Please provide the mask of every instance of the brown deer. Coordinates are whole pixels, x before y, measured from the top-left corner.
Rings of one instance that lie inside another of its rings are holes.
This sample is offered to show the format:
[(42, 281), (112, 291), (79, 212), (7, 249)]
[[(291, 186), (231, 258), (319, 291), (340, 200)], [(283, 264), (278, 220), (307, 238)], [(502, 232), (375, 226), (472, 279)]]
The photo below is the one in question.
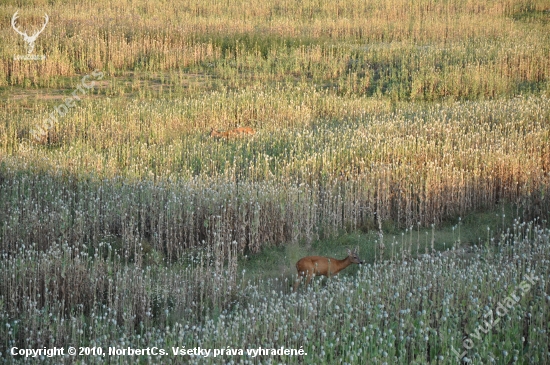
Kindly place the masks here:
[(339, 260), (334, 258), (318, 256), (309, 256), (301, 259), (295, 264), (299, 275), (294, 285), (294, 291), (296, 291), (301, 282), (302, 278), (306, 277), (306, 286), (315, 275), (323, 275), (327, 277), (330, 277), (337, 274), (352, 263), (361, 264), (364, 262), (357, 256), (357, 248), (352, 251), (348, 249), (348, 255), (345, 259)]
[(244, 135), (253, 135), (255, 134), (255, 130), (249, 127), (241, 127), (235, 129), (224, 131), (226, 132), (220, 132), (212, 128), (210, 135), (211, 137), (220, 138), (225, 138), (236, 137)]

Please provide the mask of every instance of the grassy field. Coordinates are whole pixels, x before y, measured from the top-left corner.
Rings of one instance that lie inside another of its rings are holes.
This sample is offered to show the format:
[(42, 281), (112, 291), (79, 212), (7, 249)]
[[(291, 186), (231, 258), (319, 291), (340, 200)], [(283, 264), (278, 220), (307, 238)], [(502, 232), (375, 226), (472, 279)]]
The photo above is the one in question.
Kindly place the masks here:
[[(15, 349), (65, 348), (65, 356), (44, 357), (49, 363), (344, 364), (550, 364), (549, 331), (550, 183), (550, 4), (541, 0), (472, 1), (468, 0), (288, 1), (147, 1), (5, 0), (0, 8), (0, 143), (0, 362), (24, 361)], [(309, 254), (343, 258), (347, 248), (357, 247), (367, 263), (292, 293), (296, 260)], [(32, 36), (50, 18), (31, 53), (46, 60), (17, 60), (27, 52), (27, 43), (9, 25), (18, 10), (17, 28)], [(225, 131), (250, 126), (256, 134), (230, 138), (211, 138), (211, 129)], [(164, 350), (166, 354), (120, 355), (127, 348)], [(213, 351), (206, 357), (182, 352), (199, 347)], [(83, 351), (81, 356), (66, 356), (69, 345)]]

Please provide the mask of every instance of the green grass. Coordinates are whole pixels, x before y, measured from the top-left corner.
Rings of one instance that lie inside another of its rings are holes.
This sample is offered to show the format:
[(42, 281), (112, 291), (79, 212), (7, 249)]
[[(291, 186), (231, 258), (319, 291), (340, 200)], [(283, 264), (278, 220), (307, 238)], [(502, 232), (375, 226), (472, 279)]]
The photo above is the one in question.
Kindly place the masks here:
[[(473, 348), (466, 352), (467, 358), (480, 359), (493, 358), (499, 363), (506, 363), (516, 354), (519, 363), (543, 363), (548, 359), (545, 333), (548, 311), (542, 278), (549, 274), (545, 261), (549, 251), (548, 230), (531, 223), (516, 222), (510, 228), (514, 235), (504, 235), (498, 247), (472, 247), (468, 255), (438, 255), (400, 260), (370, 262), (329, 280), (316, 281), (311, 285), (290, 295), (288, 278), (269, 270), (277, 254), (255, 256), (243, 267), (264, 266), (263, 276), (247, 277), (247, 272), (229, 288), (226, 274), (220, 281), (207, 273), (217, 271), (215, 261), (204, 267), (195, 263), (168, 266), (152, 265), (140, 269), (131, 264), (78, 254), (73, 259), (70, 246), (52, 248), (50, 252), (38, 253), (32, 249), (18, 253), (18, 258), (4, 259), (2, 289), (20, 287), (14, 284), (36, 278), (45, 281), (54, 295), (45, 293), (49, 307), (37, 310), (32, 318), (7, 316), (4, 308), (0, 314), (3, 354), (12, 346), (34, 346), (41, 340), (28, 331), (29, 326), (56, 331), (50, 341), (59, 345), (114, 347), (119, 348), (157, 346), (171, 352), (171, 347), (234, 348), (239, 349), (276, 348), (303, 348), (308, 355), (300, 357), (260, 356), (252, 363), (267, 363), (270, 359), (292, 364), (310, 361), (321, 364), (330, 364), (340, 358), (349, 363), (382, 362), (387, 358), (396, 364), (425, 363), (435, 359), (441, 364), (454, 364), (457, 360), (452, 348), (462, 351), (461, 336), (466, 335), (475, 342)], [(528, 274), (537, 279), (508, 312), (490, 334), (476, 336), (480, 315), (495, 309)], [(75, 297), (88, 300), (64, 314), (54, 297), (86, 277), (87, 283), (71, 293)], [(218, 358), (193, 359), (190, 363), (211, 364), (247, 358), (223, 355)], [(131, 358), (139, 363), (160, 362), (168, 357), (143, 357)], [(360, 236), (349, 235), (336, 241), (345, 244), (357, 244)], [(290, 246), (285, 252), (298, 257), (309, 251)], [(220, 293), (228, 300), (224, 305), (209, 293)], [(28, 300), (21, 297), (18, 302), (4, 301), (5, 306), (23, 304)], [(104, 358), (87, 356), (86, 362), (98, 363)], [(105, 295), (89, 301), (97, 289)], [(540, 313), (526, 322), (527, 313)], [(444, 227), (442, 237), (448, 236), (449, 227)], [(313, 245), (312, 250), (323, 252), (319, 245)], [(193, 271), (198, 271), (197, 281), (193, 283)], [(125, 363), (125, 358), (116, 358), (117, 363)]]
[[(426, 0), (252, 1), (177, 0), (158, 3), (144, 0), (92, 1), (60, 0), (6, 0), (0, 6), (0, 60), (0, 364), (25, 360), (9, 355), (10, 347), (39, 348), (78, 346), (170, 348), (303, 348), (306, 357), (224, 355), (207, 359), (171, 356), (46, 358), (43, 363), (76, 362), (84, 363), (295, 364), (457, 364), (452, 348), (462, 353), (464, 337), (475, 343), (465, 356), (473, 363), (518, 364), (548, 364), (548, 289), (540, 278), (548, 277), (550, 197), (550, 30), (548, 0), (512, 0), (485, 2), (466, 0)], [(366, 264), (351, 266), (334, 278), (318, 280), (292, 294), (296, 261), (309, 254), (343, 258), (349, 248), (357, 247)], [(491, 331), (473, 338), (489, 308), (494, 310), (527, 275), (535, 273), (539, 278)], [(50, 126), (42, 139), (30, 134), (96, 69), (104, 74), (73, 109)], [(48, 55), (44, 62), (15, 61), (12, 56), (26, 51), (24, 40), (8, 25), (16, 9), (20, 28), (30, 31), (41, 25), (46, 11), (51, 21), (37, 40), (35, 53)], [(245, 126), (255, 128), (256, 135), (225, 140), (208, 137), (212, 127), (223, 131)]]
[[(264, 248), (260, 253), (254, 254), (250, 253), (239, 260), (239, 267), (246, 271), (245, 277), (251, 280), (282, 276), (290, 278), (296, 275), (295, 263), (302, 257), (315, 255), (333, 257), (338, 259), (345, 258), (347, 254), (347, 249), (359, 248), (360, 257), (366, 263), (373, 264), (381, 260), (400, 261), (404, 259), (416, 258), (426, 253), (433, 254), (432, 245), (436, 252), (448, 252), (463, 256), (464, 252), (457, 249), (462, 248), (468, 252), (473, 246), (482, 247), (494, 247), (498, 242), (500, 238), (512, 224), (517, 217), (518, 210), (510, 204), (504, 204), (496, 210), (479, 212), (472, 212), (462, 217), (456, 217), (448, 220), (436, 227), (413, 227), (405, 230), (390, 226), (382, 230), (385, 249), (382, 257), (380, 250), (380, 233), (374, 230), (366, 232), (360, 231), (347, 233), (343, 232), (332, 238), (314, 241), (309, 244), (305, 242), (285, 245), (281, 247)], [(352, 266), (338, 275), (352, 276), (357, 274), (358, 268)]]

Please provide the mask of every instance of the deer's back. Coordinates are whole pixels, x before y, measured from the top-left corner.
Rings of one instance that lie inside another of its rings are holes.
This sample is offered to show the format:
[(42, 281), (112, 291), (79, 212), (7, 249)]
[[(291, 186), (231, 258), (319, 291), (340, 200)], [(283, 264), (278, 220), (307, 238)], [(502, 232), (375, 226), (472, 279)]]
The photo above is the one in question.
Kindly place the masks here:
[(309, 256), (301, 259), (296, 263), (296, 267), (298, 271), (298, 273), (307, 272), (311, 273), (312, 272), (316, 274), (327, 275), (328, 269), (328, 264), (329, 260), (334, 261), (337, 259), (320, 256)]

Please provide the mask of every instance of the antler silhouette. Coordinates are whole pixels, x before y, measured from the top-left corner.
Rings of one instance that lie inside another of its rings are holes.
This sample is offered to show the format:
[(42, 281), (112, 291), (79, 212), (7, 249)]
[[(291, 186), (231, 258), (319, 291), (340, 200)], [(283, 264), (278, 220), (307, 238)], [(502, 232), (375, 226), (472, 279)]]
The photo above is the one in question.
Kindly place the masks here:
[(25, 32), (20, 31), (17, 27), (16, 25), (16, 21), (18, 18), (18, 11), (16, 11), (11, 20), (11, 23), (14, 30), (19, 34), (24, 37), (24, 41), (27, 42), (27, 53), (29, 54), (33, 52), (35, 44), (35, 42), (38, 36), (45, 28), (48, 23), (49, 19), (48, 15), (46, 13), (45, 16), (45, 22), (42, 28), (37, 32), (30, 36)]

